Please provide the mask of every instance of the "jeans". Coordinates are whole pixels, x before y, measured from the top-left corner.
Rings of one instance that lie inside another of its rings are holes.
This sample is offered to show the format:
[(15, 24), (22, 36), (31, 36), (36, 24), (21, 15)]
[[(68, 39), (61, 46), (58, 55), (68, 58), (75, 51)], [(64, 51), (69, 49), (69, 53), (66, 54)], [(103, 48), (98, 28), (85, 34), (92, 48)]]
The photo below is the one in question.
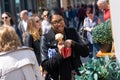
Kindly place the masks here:
[(96, 57), (97, 52), (99, 51), (99, 48), (98, 44), (94, 43), (93, 44), (89, 43), (89, 52), (90, 50), (89, 55), (90, 58), (95, 57)]

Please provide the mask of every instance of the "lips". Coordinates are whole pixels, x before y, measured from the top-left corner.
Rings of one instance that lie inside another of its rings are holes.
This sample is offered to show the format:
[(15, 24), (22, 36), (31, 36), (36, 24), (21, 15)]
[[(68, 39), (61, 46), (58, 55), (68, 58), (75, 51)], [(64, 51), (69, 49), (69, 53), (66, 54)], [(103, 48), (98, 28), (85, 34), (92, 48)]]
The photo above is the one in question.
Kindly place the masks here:
[(63, 26), (59, 26), (58, 28), (57, 26), (57, 31), (59, 32), (63, 32), (64, 31), (64, 27)]

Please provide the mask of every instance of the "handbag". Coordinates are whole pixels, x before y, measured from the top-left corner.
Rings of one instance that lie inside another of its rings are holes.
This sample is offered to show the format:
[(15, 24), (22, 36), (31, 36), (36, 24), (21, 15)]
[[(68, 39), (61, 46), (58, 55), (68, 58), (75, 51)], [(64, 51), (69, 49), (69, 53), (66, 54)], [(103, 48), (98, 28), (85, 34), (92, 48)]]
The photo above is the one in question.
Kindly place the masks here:
[(87, 45), (89, 44), (89, 42), (87, 38), (87, 31), (82, 28), (84, 28), (83, 26), (80, 30), (80, 31), (79, 35), (83, 43)]

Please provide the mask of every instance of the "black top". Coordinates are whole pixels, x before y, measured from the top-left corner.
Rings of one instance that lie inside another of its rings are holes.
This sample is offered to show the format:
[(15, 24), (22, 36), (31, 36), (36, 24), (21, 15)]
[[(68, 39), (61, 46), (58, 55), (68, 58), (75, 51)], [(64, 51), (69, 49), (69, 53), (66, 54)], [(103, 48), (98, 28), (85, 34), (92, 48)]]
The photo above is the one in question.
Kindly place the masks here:
[(28, 33), (25, 37), (25, 40), (24, 45), (29, 47), (33, 48), (33, 50), (35, 53), (37, 60), (40, 66), (41, 61), (39, 60), (41, 60), (40, 53), (40, 40), (36, 40), (35, 42), (32, 35)]

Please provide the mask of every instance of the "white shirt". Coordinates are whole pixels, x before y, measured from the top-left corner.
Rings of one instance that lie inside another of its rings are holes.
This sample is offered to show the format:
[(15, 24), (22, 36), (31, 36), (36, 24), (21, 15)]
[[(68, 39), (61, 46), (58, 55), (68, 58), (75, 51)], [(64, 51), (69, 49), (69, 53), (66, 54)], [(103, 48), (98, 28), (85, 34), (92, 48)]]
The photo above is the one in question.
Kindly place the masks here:
[(49, 29), (50, 31), (51, 25), (47, 20), (43, 20), (42, 23), (42, 30), (43, 34), (44, 34), (48, 33)]
[(22, 21), (25, 32), (27, 28), (27, 21), (22, 20), (24, 21)]

